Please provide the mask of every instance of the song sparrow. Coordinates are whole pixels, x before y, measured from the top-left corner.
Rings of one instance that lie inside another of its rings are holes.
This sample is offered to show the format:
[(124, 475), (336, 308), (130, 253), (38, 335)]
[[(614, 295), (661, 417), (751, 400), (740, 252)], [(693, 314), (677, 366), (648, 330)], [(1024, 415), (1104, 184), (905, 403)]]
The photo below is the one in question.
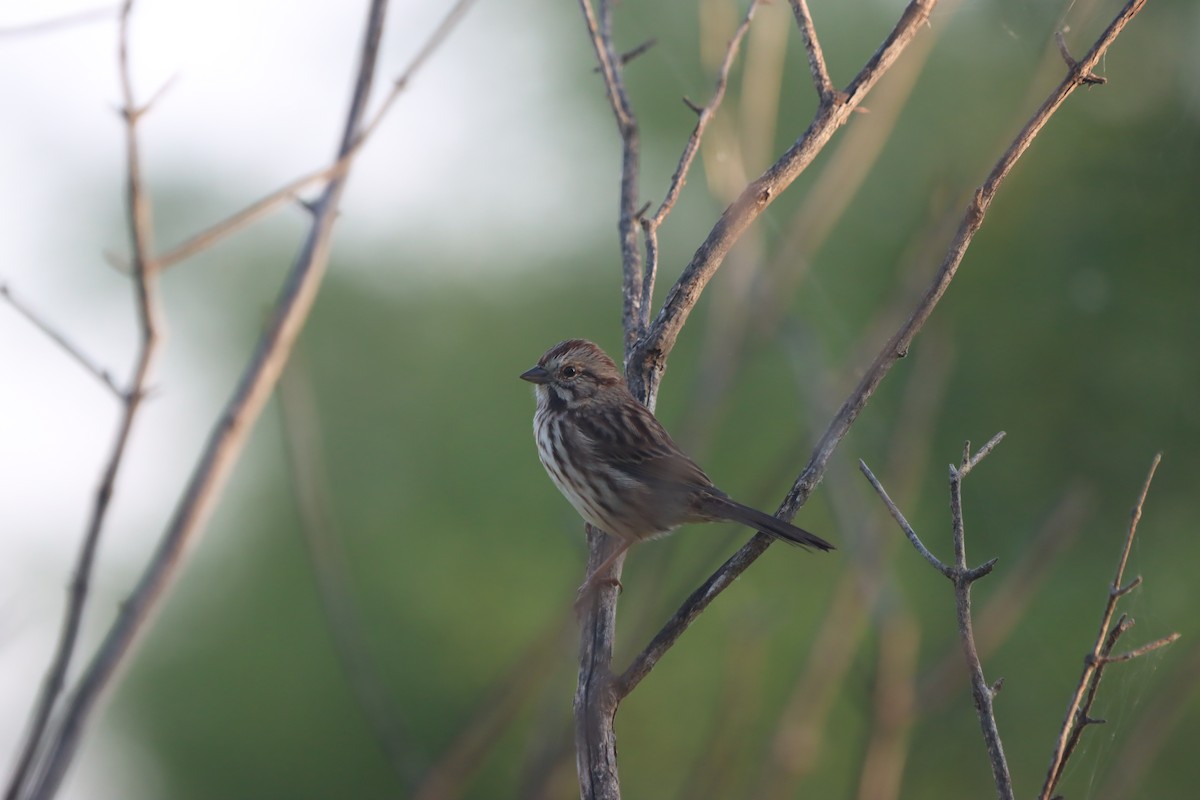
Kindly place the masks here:
[(519, 377), (534, 384), (537, 404), (533, 427), (539, 458), (554, 483), (586, 522), (620, 539), (618, 549), (583, 583), (581, 594), (590, 588), (620, 554), (636, 542), (662, 535), (687, 522), (734, 521), (795, 545), (829, 551), (834, 546), (809, 532), (731, 499), (679, 448), (653, 414), (631, 394), (617, 364), (594, 343), (577, 339), (560, 342), (545, 353), (534, 366)]

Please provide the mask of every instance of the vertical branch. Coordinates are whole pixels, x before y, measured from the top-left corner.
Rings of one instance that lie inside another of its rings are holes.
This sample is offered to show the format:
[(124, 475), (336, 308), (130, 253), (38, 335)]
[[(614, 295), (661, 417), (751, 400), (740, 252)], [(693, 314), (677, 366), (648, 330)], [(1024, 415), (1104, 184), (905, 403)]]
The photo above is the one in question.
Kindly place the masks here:
[(983, 737), (991, 764), (998, 797), (1002, 800), (1013, 800), (1013, 789), (1011, 779), (996, 720), (993, 701), (1003, 682), (992, 685), (986, 681), (975, 640), (971, 608), (971, 586), (974, 581), (990, 572), (995, 559), (974, 570), (967, 568), (965, 549), (965, 527), (962, 508), (961, 480), (991, 449), (1005, 435), (1001, 431), (972, 460), (966, 451), (960, 468), (950, 467), (951, 506), (955, 560), (952, 579), (955, 587), (956, 611), (961, 642), (971, 681), (973, 697)]
[[(615, 734), (613, 726), (618, 699), (612, 689), (611, 670), (618, 593), (614, 585), (595, 591), (581, 615), (578, 679), (574, 703), (576, 758), (581, 797), (585, 800), (617, 800), (620, 796)], [(638, 223), (639, 134), (637, 121), (623, 81), (622, 62), (613, 43), (611, 1), (599, 0), (599, 15), (589, 0), (579, 1), (622, 143), (622, 166), (617, 227), (621, 244), (624, 347), (626, 360), (646, 328), (649, 316), (637, 229)], [(587, 524), (588, 575), (606, 560), (606, 553), (615, 543), (603, 532)], [(657, 386), (641, 383), (630, 387), (640, 401), (653, 410)], [(624, 556), (615, 560), (611, 574), (619, 582)]]
[[(612, 39), (612, 9), (609, 0), (599, 0), (599, 17), (594, 9), (591, 0), (579, 0), (622, 143), (622, 160), (618, 220), (623, 272), (623, 319), (626, 354), (630, 351), (648, 323), (648, 308), (643, 307), (642, 256), (637, 236), (638, 218), (638, 185), (640, 149), (638, 124), (624, 84), (621, 59), (618, 55)], [(649, 395), (635, 391), (640, 400), (647, 402)]]
[(971, 611), (970, 587), (975, 581), (990, 573), (996, 562), (995, 558), (975, 568), (967, 568), (965, 550), (965, 527), (962, 510), (961, 481), (1005, 436), (1003, 431), (994, 437), (976, 454), (972, 457), (967, 443), (961, 465), (950, 467), (951, 508), (955, 562), (951, 565), (944, 563), (929, 551), (866, 464), (860, 461), (860, 468), (916, 550), (937, 570), (953, 582), (959, 635), (971, 681), (973, 697), (982, 734), (991, 764), (998, 797), (1002, 800), (1013, 800), (1013, 791), (1011, 778), (996, 722), (993, 701), (1003, 682), (990, 685), (986, 682), (975, 642)]
[(37, 760), (41, 758), (51, 716), (61, 694), (77, 643), (100, 539), (118, 476), (126, 454), (133, 426), (146, 394), (145, 388), (160, 344), (161, 314), (157, 292), (158, 265), (153, 258), (150, 203), (143, 187), (136, 125), (149, 106), (137, 107), (133, 93), (128, 54), (129, 27), (133, 1), (125, 0), (120, 13), (118, 56), (123, 106), (121, 112), (125, 125), (126, 172), (126, 215), (132, 256), (131, 264), (140, 334), (138, 351), (128, 389), (121, 393), (124, 405), (114, 442), (102, 473), (83, 540), (77, 555), (57, 644), (33, 708), (15, 769), (5, 795), (6, 800), (16, 800), (28, 786)]
[[(135, 588), (120, 610), (66, 705), (56, 729), (48, 733), (35, 777), (21, 796), (30, 800), (47, 800), (55, 794), (77, 750), (85, 726), (100, 697), (145, 625), (159, 598), (176, 573), (186, 548), (207, 518), (261, 410), (274, 387), (315, 298), (328, 257), (332, 229), (347, 175), (344, 171), (333, 177), (314, 206), (309, 235), (281, 290), (273, 316), (228, 403), (218, 419), (175, 512)], [(370, 6), (355, 87), (339, 149), (341, 155), (355, 145), (373, 78), (387, 0), (373, 0)], [(135, 234), (135, 268), (139, 297), (145, 300), (140, 312), (144, 338), (152, 343), (158, 326), (151, 301), (153, 268), (147, 257), (148, 233)], [(131, 223), (135, 228), (148, 221), (148, 208), (139, 190), (136, 170), (129, 181)]]

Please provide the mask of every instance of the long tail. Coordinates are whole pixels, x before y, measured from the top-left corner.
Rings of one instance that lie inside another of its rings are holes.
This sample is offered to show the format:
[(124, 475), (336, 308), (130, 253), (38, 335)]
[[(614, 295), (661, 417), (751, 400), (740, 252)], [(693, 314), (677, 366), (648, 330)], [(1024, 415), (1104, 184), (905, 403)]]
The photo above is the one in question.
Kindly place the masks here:
[(835, 549), (832, 544), (810, 532), (790, 524), (775, 517), (727, 498), (720, 498), (717, 511), (721, 517), (737, 522), (794, 545), (828, 551)]

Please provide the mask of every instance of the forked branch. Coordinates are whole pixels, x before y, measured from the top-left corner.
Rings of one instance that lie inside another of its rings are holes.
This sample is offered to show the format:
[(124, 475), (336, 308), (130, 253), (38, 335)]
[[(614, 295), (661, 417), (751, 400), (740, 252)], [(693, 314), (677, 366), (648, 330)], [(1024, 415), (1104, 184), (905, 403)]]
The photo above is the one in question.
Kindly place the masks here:
[(760, 1), (752, 0), (742, 21), (729, 41), (719, 69), (712, 97), (704, 106), (696, 106), (685, 98), (684, 102), (697, 114), (697, 122), (686, 144), (663, 201), (653, 215), (641, 217), (640, 222), (645, 235), (646, 263), (642, 286), (641, 308), (645, 314), (640, 322), (641, 334), (645, 332), (651, 305), (659, 258), (658, 230), (675, 205), (686, 181), (688, 173), (700, 148), (705, 131), (721, 105), (727, 86), (731, 68)]
[[(905, 354), (950, 285), (1001, 184), (1047, 122), (1100, 59), (1124, 27), (1142, 7), (1146, 0), (1130, 0), (1066, 77), (1054, 89), (1013, 140), (969, 202), (937, 273), (909, 316), (884, 345), (815, 445), (809, 460), (775, 514), (789, 522), (823, 477), (828, 461), (894, 363)], [(642, 356), (630, 360), (630, 369), (644, 368), (641, 378), (656, 385), (671, 347), (692, 306), (736, 237), (731, 225), (743, 229), (757, 213), (750, 210), (737, 211), (737, 202), (720, 219), (669, 295), (648, 337), (637, 345)], [(880, 76), (883, 65), (892, 63), (930, 11), (930, 5), (912, 3), (882, 47), (848, 87), (846, 106), (822, 107), (805, 135), (762, 177), (750, 186), (784, 187), (793, 170), (808, 163), (807, 148), (822, 146), (832, 133), (836, 109), (857, 105), (863, 94)], [(624, 696), (640, 682), (699, 614), (767, 549), (772, 539), (759, 533), (746, 544), (695, 590), (619, 678), (620, 695)]]
[(1113, 651), (1119, 639), (1133, 624), (1133, 620), (1123, 615), (1113, 624), (1113, 619), (1118, 601), (1141, 583), (1141, 576), (1124, 585), (1124, 574), (1147, 494), (1161, 458), (1159, 453), (1153, 460), (1140, 493), (1133, 508), (1124, 543), (1108, 593), (1095, 643), (1085, 657), (1083, 670), (1069, 704), (1063, 723), (1057, 736), (1044, 783), (1039, 796), (1040, 800), (1049, 800), (1062, 777), (1063, 771), (1086, 727), (1101, 721), (1091, 717), (1091, 710), (1104, 669), (1109, 664), (1131, 660), (1170, 644), (1178, 639), (1180, 634), (1176, 632), (1129, 651), (1113, 655)]
[(965, 526), (962, 507), (961, 481), (1006, 435), (1001, 431), (973, 456), (970, 452), (970, 442), (966, 443), (961, 464), (949, 467), (954, 558), (953, 564), (946, 564), (931, 553), (866, 464), (860, 460), (860, 468), (916, 550), (937, 570), (953, 583), (959, 636), (971, 681), (973, 698), (991, 764), (998, 797), (1002, 800), (1013, 800), (1012, 782), (995, 717), (993, 700), (1003, 681), (989, 684), (985, 678), (975, 639), (970, 594), (972, 584), (992, 571), (997, 559), (992, 559), (974, 568), (967, 567), (965, 544)]
[[(162, 317), (157, 290), (159, 267), (153, 256), (150, 206), (142, 181), (137, 124), (149, 105), (138, 106), (134, 98), (129, 62), (129, 25), (133, 2), (125, 0), (120, 13), (118, 60), (123, 104), (121, 114), (125, 124), (126, 175), (126, 215), (132, 255), (131, 267), (140, 336), (128, 389), (119, 393), (124, 403), (116, 435), (105, 464), (73, 570), (57, 642), (34, 705), (5, 798), (11, 800), (20, 799), (38, 777), (38, 771), (46, 763), (50, 721), (62, 693), (78, 641), (100, 539), (134, 425), (146, 394), (146, 387), (161, 343)], [(71, 352), (75, 351), (64, 340), (59, 342)], [(97, 370), (80, 357), (92, 372)]]
[[(372, 84), (387, 4), (386, 0), (374, 0), (370, 5), (353, 94), (332, 175), (312, 209), (310, 232), (283, 285), (271, 319), (230, 398), (214, 426), (204, 450), (151, 559), (67, 701), (57, 713), (52, 729), (48, 724), (74, 642), (103, 512), (106, 508), (134, 412), (144, 397), (143, 384), (161, 334), (154, 287), (162, 263), (154, 258), (150, 237), (149, 204), (142, 189), (134, 126), (146, 109), (133, 104), (128, 71), (126, 30), (131, 2), (124, 5), (120, 55), (127, 127), (129, 225), (131, 229), (133, 274), (143, 343), (118, 440), (99, 491), (92, 525), (81, 552), (62, 638), (31, 725), (29, 739), (6, 797), (10, 800), (49, 800), (56, 792), (80, 742), (86, 722), (181, 563), (182, 554), (207, 517), (283, 367), (314, 300), (327, 262), (332, 231), (350, 159), (379, 117), (366, 126), (366, 106)], [(379, 115), (448, 29), (445, 22), (394, 88)], [(451, 24), (470, 0), (462, 0), (451, 13)]]

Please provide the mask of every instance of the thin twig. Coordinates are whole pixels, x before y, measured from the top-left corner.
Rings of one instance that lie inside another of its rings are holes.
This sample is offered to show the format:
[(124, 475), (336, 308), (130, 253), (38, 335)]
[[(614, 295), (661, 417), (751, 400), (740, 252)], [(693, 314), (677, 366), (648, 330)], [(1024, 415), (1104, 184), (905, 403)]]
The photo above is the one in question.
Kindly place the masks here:
[(14, 296), (7, 284), (0, 282), (0, 295), (20, 314), (55, 342), (65, 352), (91, 374), (103, 383), (118, 399), (125, 400), (125, 393), (117, 384), (109, 371), (94, 361), (55, 327)]
[[(827, 462), (895, 361), (904, 356), (952, 281), (1001, 184), (1051, 116), (1082, 82), (1077, 68), (1063, 80), (1021, 130), (971, 199), (938, 272), (909, 317), (885, 344), (815, 446), (811, 458), (776, 513), (789, 521), (823, 477)], [(669, 295), (647, 338), (638, 344), (638, 354), (626, 362), (641, 373), (641, 380), (655, 385), (665, 366), (665, 359), (702, 290), (737, 237), (762, 209), (738, 211), (738, 201), (720, 219)], [(697, 616), (768, 548), (771, 538), (761, 534), (754, 537), (695, 590), (621, 676), (617, 684), (622, 697), (636, 686)], [(809, 148), (819, 149), (832, 133), (833, 119), (825, 119), (819, 111), (807, 134), (743, 194), (741, 203), (769, 202), (810, 160)], [(849, 100), (837, 109), (856, 106), (866, 89), (875, 83), (884, 67), (891, 64), (927, 17), (931, 4), (914, 2), (907, 8), (899, 24), (848, 90)], [(1093, 67), (1146, 0), (1130, 0), (1079, 63), (1080, 69)], [(765, 193), (755, 201), (750, 192), (757, 186)]]
[(888, 494), (880, 482), (863, 460), (859, 459), (859, 468), (877, 493), (912, 545), (923, 558), (934, 568), (950, 580), (954, 580), (954, 570), (935, 556), (924, 544), (898, 507)]
[[(616, 121), (622, 144), (622, 165), (618, 211), (618, 229), (621, 246), (623, 281), (623, 315), (626, 361), (634, 343), (644, 330), (650, 310), (643, 306), (643, 286), (642, 255), (638, 240), (638, 186), (640, 151), (638, 123), (624, 83), (621, 62), (612, 39), (612, 9), (609, 0), (598, 0), (599, 12), (593, 8), (592, 0), (579, 0), (591, 42), (596, 55), (608, 99)], [(653, 397), (643, 394), (636, 385), (633, 392), (653, 409)]]
[(633, 374), (627, 375), (632, 385), (656, 385), (665, 368), (666, 360), (687, 318), (707, 284), (744, 231), (807, 167), (915, 36), (936, 4), (936, 0), (912, 0), (887, 38), (846, 89), (844, 103), (822, 103), (804, 134), (758, 178), (751, 182), (721, 216), (669, 292), (661, 310), (627, 363)]
[[(724, 213), (669, 294), (647, 338), (640, 341), (626, 378), (656, 386), (678, 333), (707, 282), (734, 243), (763, 208), (803, 170), (843, 121), (840, 110), (853, 108), (897, 58), (925, 20), (934, 3), (915, 0), (906, 9), (896, 26), (849, 87), (847, 103), (821, 109), (805, 134)], [(621, 697), (633, 690), (699, 614), (767, 549), (772, 539), (762, 534), (755, 536), (696, 589), (617, 680)], [(830, 455), (895, 357), (878, 367), (874, 382), (864, 391), (863, 383), (831, 424), (797, 482), (776, 514), (789, 521), (822, 476)], [(924, 318), (908, 334), (914, 336)]]
[[(976, 641), (982, 659), (986, 658), (1000, 646), (1024, 615), (1032, 598), (1048, 578), (1059, 556), (1065, 552), (1078, 535), (1089, 506), (1089, 493), (1077, 486), (1067, 491), (1041, 525), (1032, 542), (1022, 547), (1020, 559), (1007, 570), (1002, 581), (992, 589), (986, 605), (975, 615)], [(956, 692), (963, 676), (960, 668), (961, 657), (956, 648), (950, 647), (923, 676), (918, 691), (918, 705), (926, 716), (931, 714)]]
[[(37, 783), (27, 795), (28, 800), (45, 800), (53, 796), (79, 744), (86, 721), (150, 615), (180, 565), (182, 554), (209, 515), (222, 488), (279, 376), (315, 298), (328, 258), (331, 234), (345, 182), (345, 173), (332, 179), (316, 203), (310, 233), (286, 279), (271, 320), (232, 395), (215, 424), (202, 455), (153, 556), (81, 678), (48, 745)], [(374, 74), (387, 0), (373, 0), (370, 6), (353, 95), (338, 151), (339, 158), (351, 149), (359, 139)]]
[(419, 51), (401, 74), (394, 79), (391, 89), (369, 121), (365, 124), (354, 144), (329, 165), (302, 175), (231, 215), (194, 235), (158, 256), (158, 264), (164, 269), (213, 246), (226, 237), (243, 229), (285, 204), (294, 201), (302, 190), (318, 182), (340, 176), (353, 160), (384, 119), (397, 97), (401, 94), (418, 70), (461, 20), (475, 0), (457, 0)]
[(1179, 722), (1189, 715), (1200, 687), (1195, 677), (1200, 673), (1200, 644), (1195, 644), (1182, 660), (1177, 662), (1171, 672), (1169, 680), (1156, 687), (1152, 703), (1140, 706), (1140, 715), (1136, 723), (1125, 735), (1122, 749), (1106, 759), (1110, 766), (1106, 779), (1099, 783), (1099, 800), (1116, 800), (1140, 796), (1138, 789), (1166, 743), (1177, 739)]
[(806, 0), (791, 0), (791, 5), (801, 36), (808, 59), (812, 79), (821, 104), (835, 101), (835, 92)]
[(146, 107), (139, 108), (134, 101), (128, 54), (129, 26), (133, 2), (126, 0), (121, 9), (118, 39), (118, 58), (125, 127), (126, 171), (126, 213), (132, 252), (132, 271), (140, 339), (128, 392), (123, 392), (124, 406), (114, 442), (104, 466), (85, 534), (76, 559), (57, 644), (32, 712), (14, 772), (5, 796), (7, 800), (36, 795), (38, 783), (54, 762), (50, 746), (50, 719), (58, 703), (77, 643), (103, 527), (135, 422), (146, 395), (145, 389), (161, 342), (162, 315), (157, 294), (158, 265), (153, 261), (150, 205), (142, 184), (137, 124)]
[(741, 43), (748, 30), (760, 0), (751, 0), (743, 19), (728, 43), (717, 77), (713, 93), (708, 103), (698, 108), (685, 99), (698, 116), (695, 126), (685, 146), (664, 198), (652, 217), (641, 216), (641, 225), (645, 236), (646, 259), (642, 287), (641, 309), (644, 315), (641, 321), (643, 332), (648, 322), (648, 314), (651, 306), (658, 265), (658, 230), (675, 205), (686, 181), (688, 173), (700, 147), (705, 130), (721, 105), (727, 87), (729, 74)]
[(1175, 632), (1144, 645), (1116, 655), (1105, 655), (1101, 656), (1098, 663), (1102, 665), (1129, 661), (1159, 649), (1180, 639), (1181, 633)]
[(970, 454), (970, 445), (969, 440), (964, 447), (964, 458), (962, 463), (957, 469), (960, 477), (964, 477), (1003, 440), (1007, 432), (1001, 431), (996, 434), (978, 451), (974, 455)]
[(1002, 800), (1013, 800), (1013, 791), (1011, 777), (999, 732), (993, 705), (994, 696), (1001, 683), (989, 684), (985, 677), (974, 636), (970, 591), (973, 582), (991, 571), (995, 559), (973, 569), (967, 568), (965, 548), (965, 523), (963, 517), (961, 487), (962, 478), (987, 455), (1004, 436), (1002, 432), (992, 438), (984, 448), (972, 459), (966, 455), (969, 444), (964, 447), (964, 460), (960, 468), (950, 467), (950, 488), (954, 546), (956, 557), (954, 576), (956, 607), (960, 638), (971, 679), (973, 698), (992, 769), (998, 797)]
[(1000, 683), (993, 685), (986, 682), (975, 639), (971, 607), (970, 589), (974, 582), (990, 572), (995, 559), (973, 569), (966, 566), (965, 525), (962, 506), (961, 483), (965, 474), (985, 457), (1003, 437), (1002, 433), (995, 436), (974, 458), (969, 455), (969, 442), (964, 447), (964, 458), (959, 468), (950, 467), (951, 510), (955, 559), (953, 566), (945, 565), (930, 554), (865, 464), (860, 461), (860, 467), (916, 549), (940, 572), (952, 581), (954, 588), (957, 621), (961, 644), (971, 680), (973, 698), (991, 765), (998, 796), (1003, 800), (1013, 799), (1011, 778), (995, 718), (993, 700)]
[(1110, 663), (1130, 660), (1168, 645), (1180, 637), (1177, 632), (1116, 656), (1110, 655), (1117, 639), (1133, 623), (1123, 616), (1115, 626), (1112, 622), (1118, 601), (1139, 582), (1135, 581), (1127, 586), (1123, 584), (1124, 574), (1145, 501), (1153, 478), (1161, 459), (1161, 454), (1157, 454), (1154, 458), (1132, 511), (1125, 539), (1108, 593), (1095, 643), (1084, 659), (1084, 666), (1057, 737), (1043, 786), (1039, 795), (1040, 800), (1048, 800), (1059, 782), (1066, 764), (1085, 727), (1092, 721), (1090, 710), (1105, 666)]

